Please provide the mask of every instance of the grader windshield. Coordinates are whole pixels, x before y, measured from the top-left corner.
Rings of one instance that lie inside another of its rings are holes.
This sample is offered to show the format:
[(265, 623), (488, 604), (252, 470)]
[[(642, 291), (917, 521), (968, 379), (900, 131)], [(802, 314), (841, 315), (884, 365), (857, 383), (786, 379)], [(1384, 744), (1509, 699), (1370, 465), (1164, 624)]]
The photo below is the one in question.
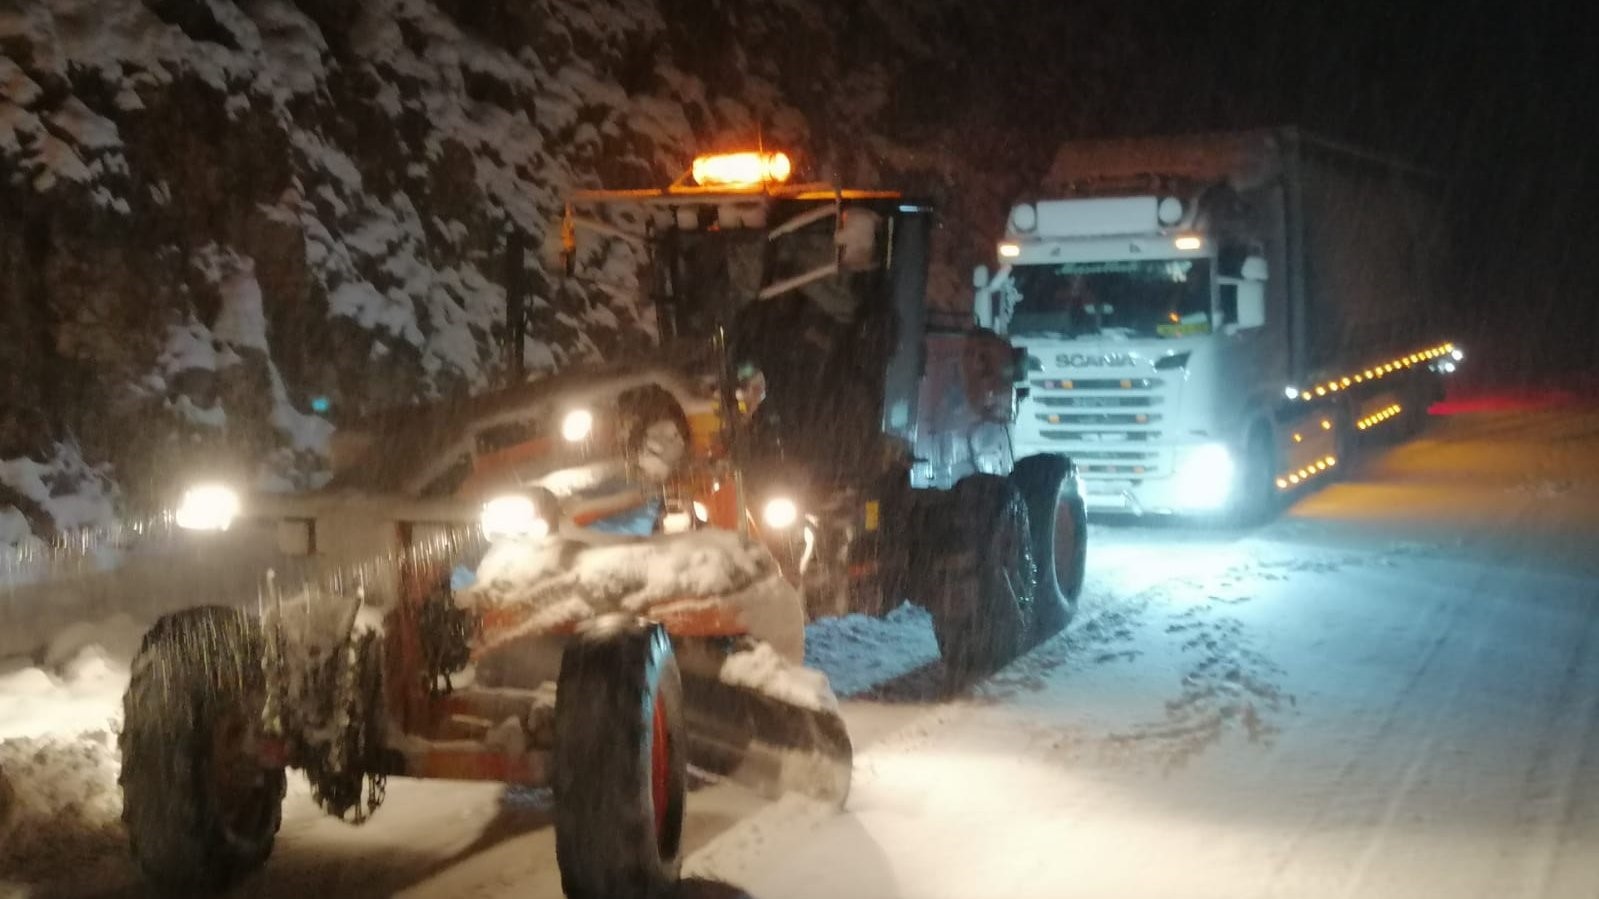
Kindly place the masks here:
[[(781, 453), (842, 476), (863, 452), (876, 451), (885, 422), (886, 397), (899, 392), (912, 396), (926, 258), (927, 210), (886, 192), (843, 191), (820, 185), (789, 186), (768, 183), (754, 186), (675, 186), (659, 192), (587, 192), (574, 200), (574, 226), (621, 237), (612, 217), (622, 205), (644, 210), (644, 232), (631, 234), (648, 258), (641, 285), (652, 304), (663, 344), (689, 349), (687, 356), (702, 360), (696, 373), (715, 378), (754, 423), (752, 451), (781, 447)], [(896, 367), (912, 374), (895, 378)]]

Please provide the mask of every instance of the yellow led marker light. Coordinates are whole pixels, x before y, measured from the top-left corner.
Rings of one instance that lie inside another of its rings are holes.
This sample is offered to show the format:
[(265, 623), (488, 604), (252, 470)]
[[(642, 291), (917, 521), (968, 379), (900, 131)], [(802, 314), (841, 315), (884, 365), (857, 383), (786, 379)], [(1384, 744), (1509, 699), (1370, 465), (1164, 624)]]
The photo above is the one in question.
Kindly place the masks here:
[(1337, 462), (1336, 457), (1330, 455), (1321, 458), (1296, 471), (1278, 476), (1275, 482), (1279, 490), (1285, 490), (1293, 486), (1307, 482), (1312, 478), (1336, 466)]
[(1393, 404), (1356, 422), (1358, 430), (1366, 430), (1392, 418), (1402, 412), (1402, 407), (1397, 404)]
[[(1354, 383), (1380, 379), (1393, 372), (1448, 355), (1457, 361), (1464, 356), (1452, 343), (1445, 343), (1416, 352), (1407, 354), (1348, 375), (1342, 375), (1297, 391), (1297, 398), (1306, 401), (1348, 388)], [(1295, 397), (1295, 391), (1291, 388), (1286, 394), (1290, 400)]]

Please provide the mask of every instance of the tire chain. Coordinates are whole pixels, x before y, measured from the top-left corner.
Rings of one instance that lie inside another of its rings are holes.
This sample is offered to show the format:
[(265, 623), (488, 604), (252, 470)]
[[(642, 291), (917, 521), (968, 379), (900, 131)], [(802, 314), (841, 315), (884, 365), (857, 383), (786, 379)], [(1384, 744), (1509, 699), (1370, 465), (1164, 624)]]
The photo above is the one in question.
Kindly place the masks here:
[(352, 824), (364, 824), (382, 804), (386, 796), (386, 776), (379, 773), (383, 746), (378, 720), (383, 708), (381, 665), (381, 635), (376, 631), (356, 635), (347, 643), (334, 677), (332, 723), (338, 732), (334, 739), (315, 745), (305, 767), (314, 800), (330, 815)]

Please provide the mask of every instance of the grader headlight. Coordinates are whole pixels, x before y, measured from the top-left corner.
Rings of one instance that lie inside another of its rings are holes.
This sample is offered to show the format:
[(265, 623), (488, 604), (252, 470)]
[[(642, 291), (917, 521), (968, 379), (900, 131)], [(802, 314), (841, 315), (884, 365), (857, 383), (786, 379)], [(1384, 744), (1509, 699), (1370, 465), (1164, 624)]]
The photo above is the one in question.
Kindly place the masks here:
[(586, 409), (576, 409), (567, 413), (562, 420), (561, 427), (562, 436), (567, 442), (578, 443), (587, 439), (593, 431), (594, 421), (593, 413)]
[(537, 505), (531, 497), (520, 495), (506, 495), (491, 499), (484, 504), (481, 511), (480, 522), (485, 538), (491, 541), (507, 538), (537, 539), (549, 535), (551, 528), (550, 522), (541, 515)]
[(218, 484), (206, 484), (195, 486), (185, 491), (174, 514), (175, 523), (182, 529), (200, 531), (227, 531), (240, 512), (241, 506), (239, 495), (231, 488)]
[(794, 500), (785, 496), (777, 496), (768, 500), (762, 509), (762, 520), (766, 525), (774, 530), (783, 530), (793, 525), (799, 517), (798, 507)]

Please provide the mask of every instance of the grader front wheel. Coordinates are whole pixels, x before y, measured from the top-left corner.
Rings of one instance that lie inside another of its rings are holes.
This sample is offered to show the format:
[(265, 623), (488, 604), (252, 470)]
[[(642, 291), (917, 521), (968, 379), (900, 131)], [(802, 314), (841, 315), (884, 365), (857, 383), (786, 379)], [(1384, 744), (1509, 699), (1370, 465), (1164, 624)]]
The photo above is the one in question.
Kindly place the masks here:
[(124, 700), (125, 724), (119, 739), (123, 762), (119, 779), (123, 790), (124, 819), (134, 857), (150, 880), (176, 894), (193, 895), (223, 890), (264, 863), (273, 848), (285, 792), (285, 771), (261, 766), (249, 752), (249, 735), (257, 727), (262, 703), (262, 639), (257, 621), (236, 610), (207, 606), (162, 618), (147, 634), (132, 666), (132, 676)]
[(681, 678), (665, 629), (619, 617), (600, 620), (572, 639), (563, 654), (557, 692), (553, 786), (555, 791), (557, 859), (566, 895), (572, 899), (650, 899), (668, 894), (676, 881), (680, 865), (686, 782), (686, 742)]

